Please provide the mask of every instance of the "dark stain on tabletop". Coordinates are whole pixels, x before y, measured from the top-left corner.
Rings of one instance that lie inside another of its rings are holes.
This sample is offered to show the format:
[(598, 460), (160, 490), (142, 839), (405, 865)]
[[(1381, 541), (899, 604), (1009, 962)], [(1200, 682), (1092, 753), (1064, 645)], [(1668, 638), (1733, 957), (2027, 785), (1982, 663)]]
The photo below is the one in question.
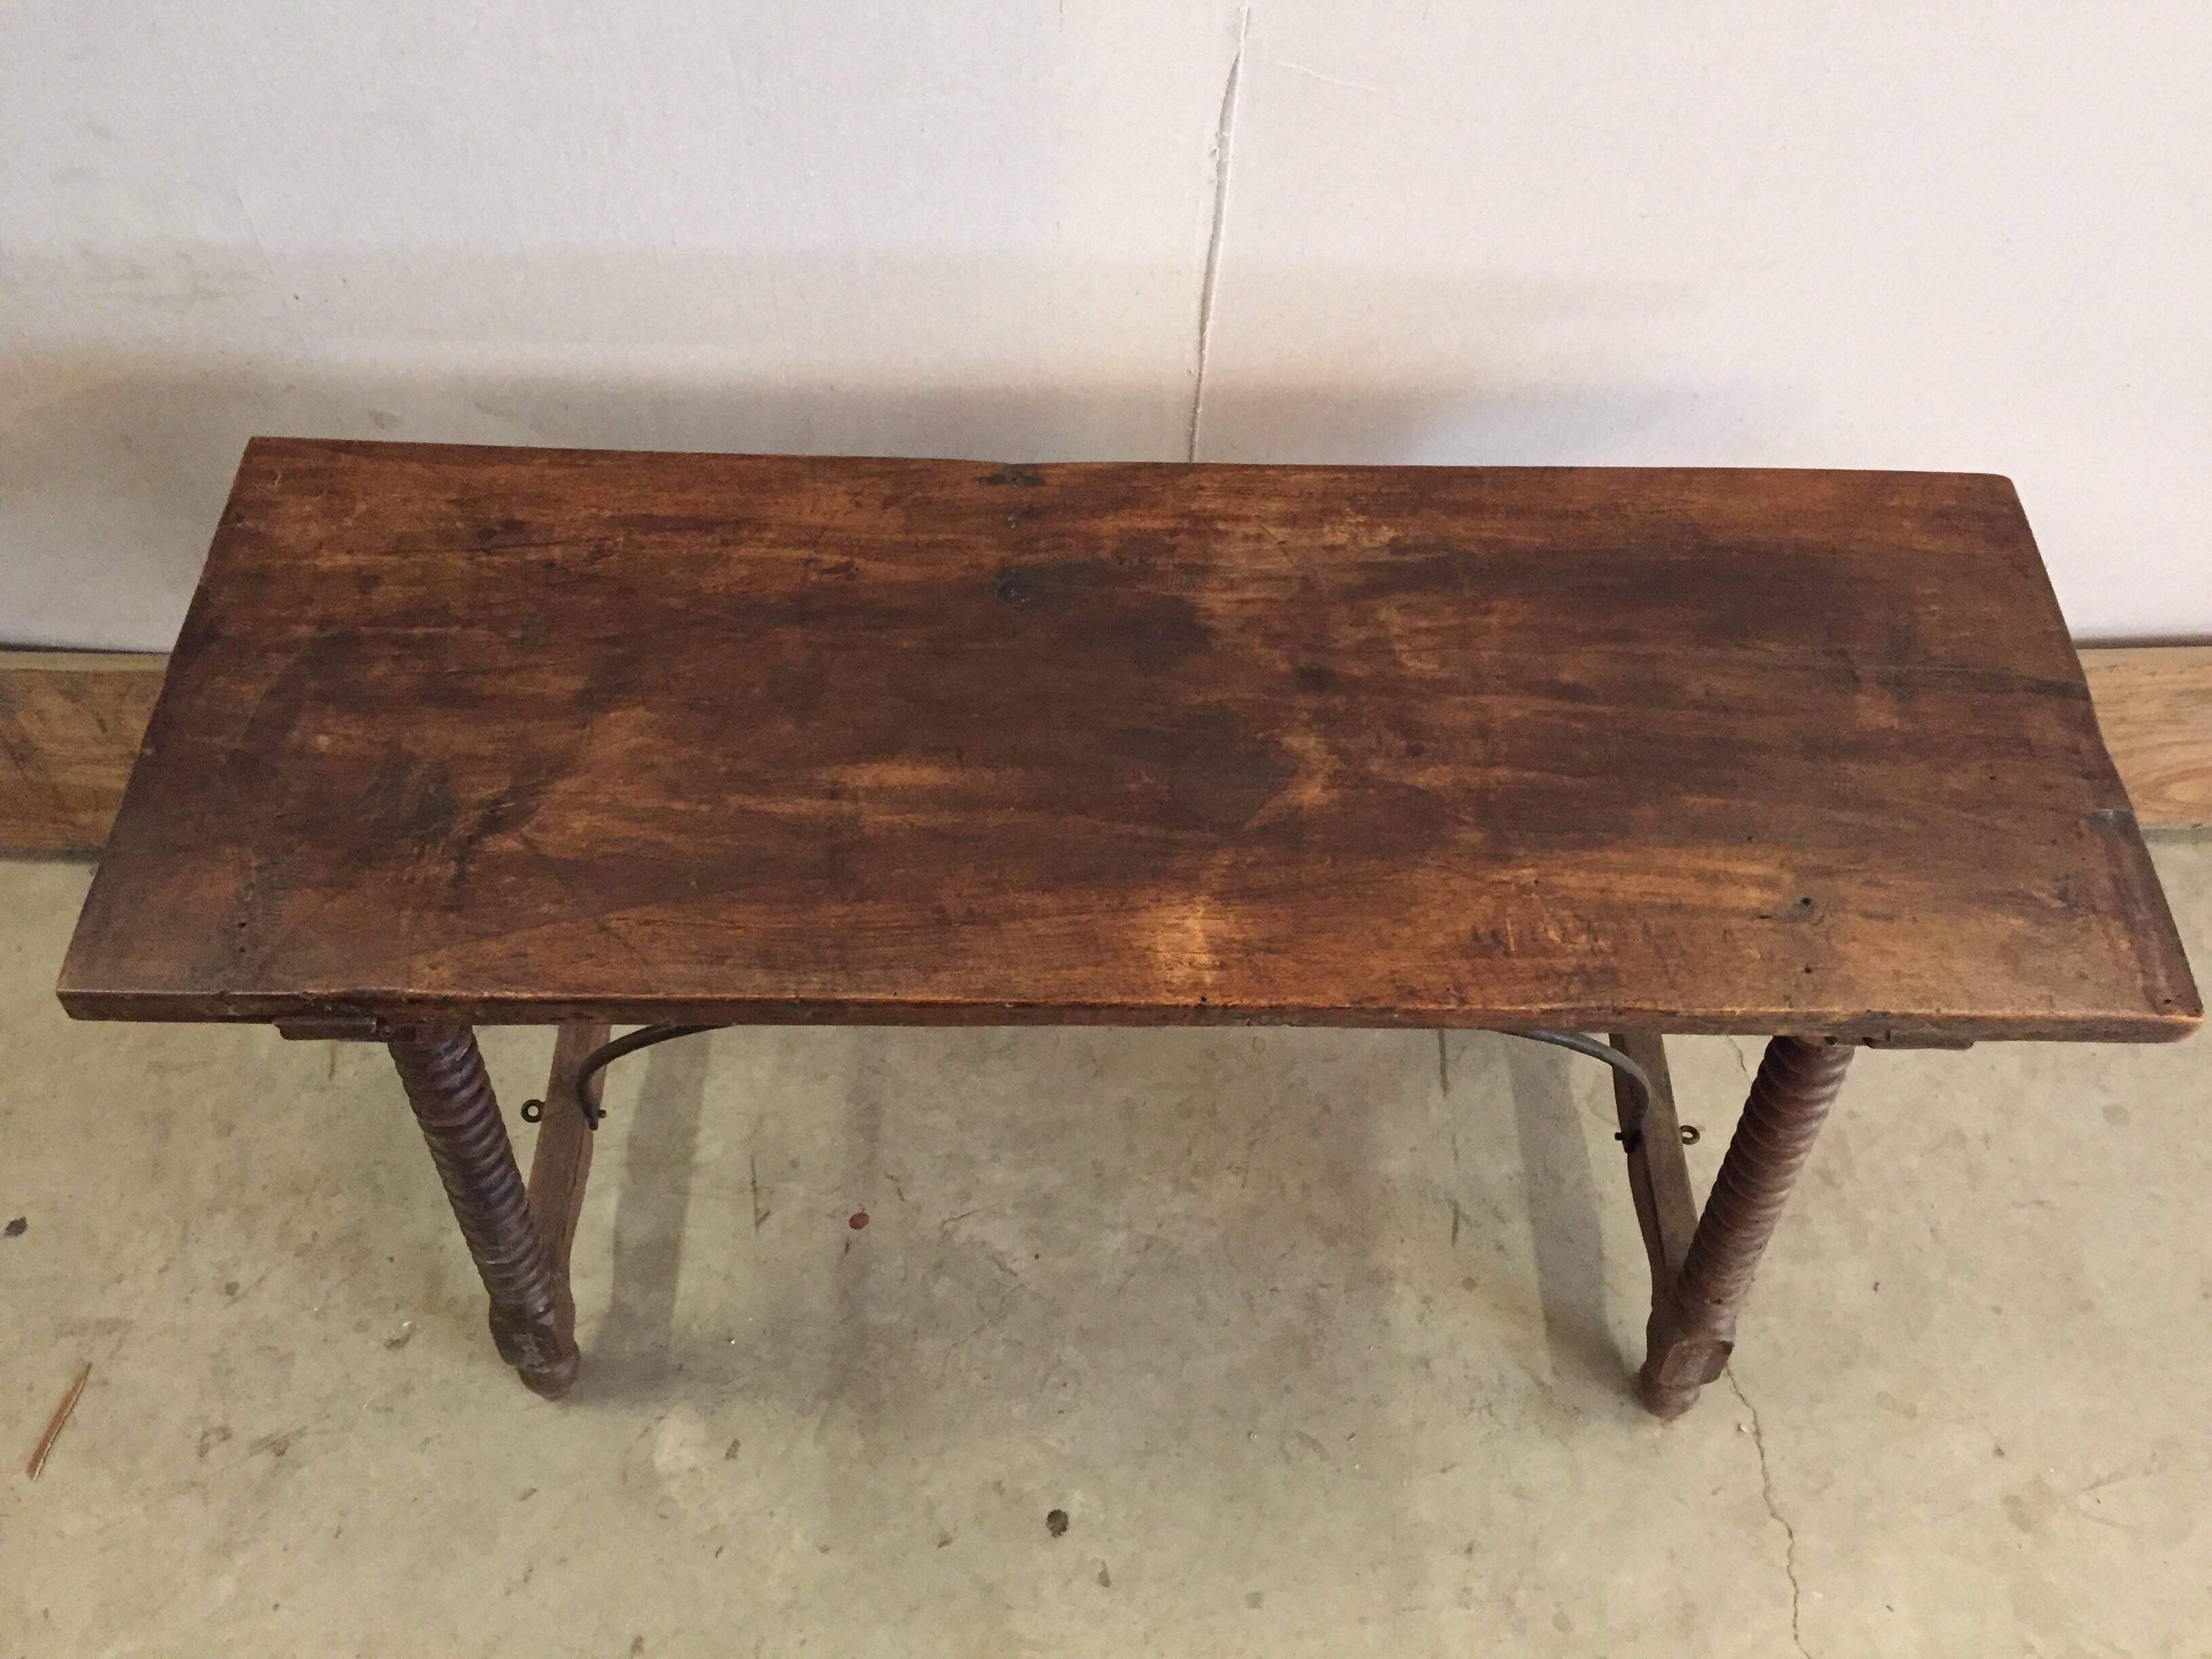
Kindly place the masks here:
[(450, 770), (443, 763), (417, 769), (416, 758), (396, 741), (388, 749), (358, 801), (357, 812), (366, 846), (401, 841), (418, 854), (429, 853), (443, 843), (460, 820), (461, 808), (452, 782)]
[(286, 769), (286, 748), (307, 712), (344, 706), (357, 675), (361, 642), (350, 629), (335, 629), (319, 634), (262, 690), (227, 761), (228, 774), (240, 783), (255, 784), (281, 777)]
[(1180, 595), (1133, 585), (1107, 560), (1084, 559), (1003, 568), (996, 578), (993, 592), (1000, 605), (1036, 617), (1018, 626), (1049, 628), (1055, 635), (1049, 655), (1070, 664), (1098, 654), (1127, 662), (1146, 674), (1163, 674), (1214, 645), (1213, 634), (1192, 602)]
[(1008, 566), (1000, 572), (994, 590), (999, 601), (1008, 605), (1048, 607), (1061, 605), (1097, 589), (1113, 576), (1111, 567), (1105, 562), (1094, 559), (1073, 559), (1022, 566)]

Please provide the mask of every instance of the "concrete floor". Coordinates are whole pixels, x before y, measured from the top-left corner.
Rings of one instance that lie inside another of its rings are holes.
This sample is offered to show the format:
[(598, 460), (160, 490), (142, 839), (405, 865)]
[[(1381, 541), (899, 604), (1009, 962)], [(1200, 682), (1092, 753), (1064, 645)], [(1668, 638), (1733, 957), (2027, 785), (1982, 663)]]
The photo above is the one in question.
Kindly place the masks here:
[[(208, 1028), (70, 1027), (50, 988), (88, 872), (0, 864), (0, 1654), (880, 1654), (2143, 1655), (2212, 1652), (2212, 1044), (1864, 1054), (1760, 1278), (1733, 1376), (1672, 1428), (1645, 1418), (1626, 1389), (1647, 1302), (1601, 1068), (1486, 1034), (744, 1031), (670, 1046), (618, 1067), (577, 1255), (586, 1372), (568, 1403), (538, 1402), (494, 1358), (478, 1287), (381, 1051)], [(1675, 1062), (1696, 1176), (1710, 1180), (1756, 1052), (1748, 1043), (1688, 1041)], [(2212, 840), (2157, 849), (2200, 978), (2212, 967)], [(487, 1036), (510, 1108), (543, 1085), (548, 1034)], [(92, 1380), (37, 1484), (21, 1466), (78, 1365)]]

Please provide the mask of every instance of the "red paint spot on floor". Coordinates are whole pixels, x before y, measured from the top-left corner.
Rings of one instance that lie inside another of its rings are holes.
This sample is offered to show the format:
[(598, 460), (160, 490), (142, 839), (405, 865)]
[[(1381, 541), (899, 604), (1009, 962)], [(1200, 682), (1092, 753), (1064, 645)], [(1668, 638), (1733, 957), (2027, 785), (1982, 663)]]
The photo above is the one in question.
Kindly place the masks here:
[(865, 1209), (855, 1212), (849, 1218), (848, 1225), (853, 1231), (863, 1230), (868, 1224), (869, 1217)]

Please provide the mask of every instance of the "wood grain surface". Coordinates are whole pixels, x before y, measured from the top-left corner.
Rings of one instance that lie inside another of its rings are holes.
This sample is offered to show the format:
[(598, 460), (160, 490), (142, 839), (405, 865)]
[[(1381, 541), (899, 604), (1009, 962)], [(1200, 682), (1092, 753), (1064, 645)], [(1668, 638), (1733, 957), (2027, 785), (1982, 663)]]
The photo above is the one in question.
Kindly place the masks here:
[(510, 450), (258, 440), (250, 446), (62, 978), (64, 1002), (79, 1015), (206, 1020), (349, 1011), (468, 1020), (1266, 1021), (1936, 1036), (2171, 1037), (2190, 1028), (2198, 1000), (2021, 509), (2008, 483), (1984, 476), (1747, 471), (1067, 465)]
[[(164, 653), (85, 653), (0, 650), (0, 853), (96, 854), (105, 845), (168, 660)], [(2212, 829), (2212, 646), (2094, 646), (2079, 653), (2102, 735), (2141, 828), (2148, 831)], [(57, 812), (52, 779), (72, 779), (70, 810)], [(92, 705), (92, 718), (53, 719), (51, 710)], [(74, 685), (53, 685), (51, 676), (62, 672), (80, 677)]]

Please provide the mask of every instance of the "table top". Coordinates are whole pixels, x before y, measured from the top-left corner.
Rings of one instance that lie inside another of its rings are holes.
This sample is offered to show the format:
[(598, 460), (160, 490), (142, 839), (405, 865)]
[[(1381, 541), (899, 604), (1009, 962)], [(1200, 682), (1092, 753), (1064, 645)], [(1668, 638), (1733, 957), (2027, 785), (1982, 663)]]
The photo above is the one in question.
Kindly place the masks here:
[(2199, 1016), (2197, 994), (2013, 487), (1995, 476), (1812, 471), (1070, 465), (528, 450), (258, 439), (249, 445), (61, 981), (70, 1013), (137, 1019), (268, 1019), (338, 1012), (499, 1022), (1276, 1023), (1822, 1034), (1884, 1040), (2175, 1037)]

